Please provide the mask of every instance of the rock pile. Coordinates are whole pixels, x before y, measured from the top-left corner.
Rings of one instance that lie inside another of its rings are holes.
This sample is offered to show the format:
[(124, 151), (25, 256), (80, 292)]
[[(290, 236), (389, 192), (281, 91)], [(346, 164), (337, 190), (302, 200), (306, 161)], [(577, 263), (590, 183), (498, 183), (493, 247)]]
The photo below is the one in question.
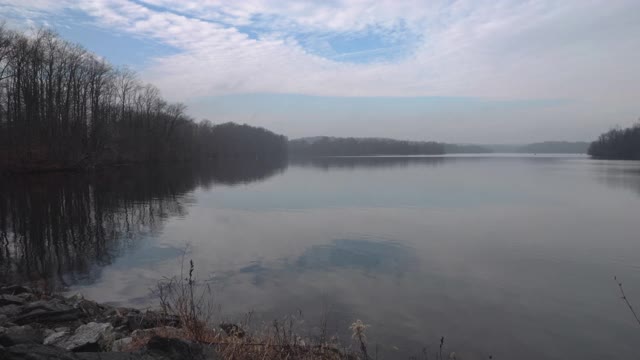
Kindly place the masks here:
[(93, 302), (77, 296), (67, 298), (57, 295), (47, 295), (24, 286), (0, 286), (0, 360), (44, 359), (65, 360), (159, 360), (218, 359), (213, 349), (187, 341), (181, 329), (179, 319), (152, 311), (142, 311), (135, 309), (113, 307)]

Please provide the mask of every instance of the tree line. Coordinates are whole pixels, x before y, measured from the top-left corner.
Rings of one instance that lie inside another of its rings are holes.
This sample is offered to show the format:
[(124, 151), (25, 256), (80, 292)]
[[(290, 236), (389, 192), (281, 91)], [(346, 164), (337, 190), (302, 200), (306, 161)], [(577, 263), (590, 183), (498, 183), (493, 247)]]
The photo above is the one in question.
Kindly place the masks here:
[(640, 160), (640, 121), (634, 125), (628, 128), (619, 128), (613, 129), (599, 136), (597, 140), (591, 143), (588, 150), (588, 154), (595, 158), (608, 159)]
[(155, 86), (141, 82), (132, 70), (112, 66), (103, 59), (80, 46), (61, 39), (55, 32), (43, 29), (30, 33), (20, 33), (0, 24), (0, 168), (52, 169), (88, 167), (102, 164), (185, 160), (197, 157), (248, 156), (261, 157), (286, 154), (287, 138), (264, 129), (230, 123), (215, 126), (209, 121), (196, 122), (186, 114), (186, 105), (166, 102)]
[(574, 154), (584, 154), (588, 151), (589, 143), (587, 142), (578, 142), (556, 141), (548, 141), (544, 142), (527, 144), (517, 149), (517, 152), (524, 153), (555, 153), (559, 154), (563, 153)]
[(378, 155), (427, 155), (444, 154), (444, 144), (433, 142), (406, 141), (389, 139), (375, 138), (348, 138), (326, 137), (316, 137), (291, 140), (288, 145), (289, 155), (294, 156), (312, 157), (313, 156), (355, 156)]
[(450, 154), (466, 154), (487, 153), (491, 153), (494, 151), (490, 148), (482, 145), (468, 144), (448, 144), (447, 142), (444, 146), (445, 153)]

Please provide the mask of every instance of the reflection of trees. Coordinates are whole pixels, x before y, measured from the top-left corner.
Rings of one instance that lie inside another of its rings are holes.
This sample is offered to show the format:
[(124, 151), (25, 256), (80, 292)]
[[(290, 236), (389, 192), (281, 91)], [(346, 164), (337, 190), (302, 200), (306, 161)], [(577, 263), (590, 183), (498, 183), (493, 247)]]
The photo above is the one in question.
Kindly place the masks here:
[(417, 165), (432, 166), (437, 166), (442, 164), (446, 161), (454, 161), (454, 158), (434, 157), (413, 157), (401, 156), (397, 157), (389, 156), (384, 156), (374, 157), (321, 157), (291, 160), (290, 164), (298, 166), (312, 167), (321, 168), (325, 170), (336, 168), (345, 168), (349, 169), (362, 168), (381, 168), (404, 167)]
[(601, 182), (611, 187), (628, 189), (634, 191), (640, 195), (640, 167), (632, 166), (632, 163), (628, 163), (618, 166), (615, 164), (598, 169), (597, 179)]
[(49, 280), (54, 287), (91, 274), (93, 268), (109, 264), (128, 246), (132, 246), (144, 235), (159, 231), (167, 218), (186, 215), (188, 199), (185, 195), (198, 186), (209, 186), (213, 183), (232, 184), (259, 180), (274, 174), (285, 166), (283, 160), (275, 161), (258, 160), (245, 163), (244, 169), (240, 162), (227, 163), (191, 164), (150, 168), (126, 168), (104, 170), (89, 174), (68, 173), (0, 178), (0, 275), (3, 280), (15, 282), (39, 280)]
[(212, 172), (212, 178), (214, 182), (229, 185), (252, 182), (262, 180), (266, 178), (283, 172), (287, 166), (287, 159), (275, 157), (274, 158), (256, 159), (221, 159), (207, 163), (206, 167)]

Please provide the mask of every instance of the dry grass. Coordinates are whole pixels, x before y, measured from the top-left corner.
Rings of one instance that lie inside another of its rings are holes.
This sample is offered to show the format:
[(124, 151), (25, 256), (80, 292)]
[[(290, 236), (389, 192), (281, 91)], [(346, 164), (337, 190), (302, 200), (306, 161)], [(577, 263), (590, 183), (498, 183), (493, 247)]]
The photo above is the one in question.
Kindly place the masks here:
[(191, 259), (189, 265), (188, 275), (184, 273), (184, 256), (181, 268), (181, 273), (179, 278), (166, 278), (158, 283), (155, 292), (160, 302), (161, 309), (164, 314), (178, 317), (182, 328), (188, 333), (189, 337), (198, 342), (206, 342), (211, 338), (213, 329), (208, 328), (213, 319), (214, 309), (211, 296), (212, 292), (209, 286), (204, 286), (197, 284), (194, 274), (195, 267)]
[[(327, 325), (328, 313), (321, 318), (317, 336), (301, 336), (302, 332), (298, 328), (304, 321), (302, 313), (256, 327), (251, 324), (252, 312), (248, 313), (244, 321), (240, 323), (221, 323), (215, 315), (217, 310), (212, 301), (213, 297), (212, 289), (206, 284), (198, 282), (194, 274), (195, 267), (193, 261), (188, 261), (188, 271), (184, 268), (185, 261), (183, 257), (180, 277), (166, 278), (159, 282), (155, 290), (164, 316), (177, 317), (180, 321), (180, 329), (169, 328), (151, 333), (141, 333), (131, 345), (132, 350), (143, 347), (153, 336), (172, 337), (214, 347), (221, 359), (230, 360), (266, 359), (273, 360), (290, 359), (313, 360), (367, 360), (378, 359), (378, 347), (375, 346), (373, 353), (369, 350), (366, 332), (369, 326), (359, 320), (354, 321), (349, 328), (352, 334), (351, 341), (343, 342), (339, 341), (337, 336), (330, 336)], [(430, 357), (425, 347), (419, 356), (413, 358), (426, 360), (433, 359), (440, 360), (457, 358), (455, 353), (447, 354), (444, 350), (444, 337), (442, 337)]]
[(251, 312), (242, 324), (222, 323), (214, 325), (216, 309), (212, 301), (213, 295), (210, 286), (197, 282), (194, 273), (194, 262), (189, 260), (188, 271), (184, 267), (185, 262), (183, 258), (180, 277), (166, 278), (159, 282), (154, 292), (159, 299), (161, 310), (166, 316), (174, 316), (180, 319), (180, 331), (159, 329), (153, 332), (138, 333), (128, 348), (132, 350), (141, 348), (154, 336), (173, 337), (215, 347), (222, 359), (236, 360), (253, 359), (292, 359), (313, 360), (370, 359), (367, 351), (365, 331), (367, 326), (358, 319), (351, 327), (356, 345), (344, 345), (339, 343), (336, 337), (327, 338), (326, 320), (322, 321), (320, 335), (316, 338), (300, 336), (296, 327), (300, 320), (293, 316), (281, 321), (275, 321), (258, 329), (254, 329), (250, 326)]

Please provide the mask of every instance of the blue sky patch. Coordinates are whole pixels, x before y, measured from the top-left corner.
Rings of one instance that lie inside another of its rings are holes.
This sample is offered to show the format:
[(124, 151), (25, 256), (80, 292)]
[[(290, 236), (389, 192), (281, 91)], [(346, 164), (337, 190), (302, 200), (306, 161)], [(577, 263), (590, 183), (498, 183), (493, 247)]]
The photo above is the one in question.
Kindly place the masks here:
[(339, 62), (362, 63), (396, 61), (408, 56), (419, 42), (419, 36), (413, 34), (404, 27), (399, 27), (395, 29), (383, 29), (370, 28), (363, 31), (347, 33), (298, 33), (295, 37), (304, 48), (311, 53)]
[(67, 22), (62, 26), (56, 26), (55, 29), (64, 39), (81, 44), (90, 51), (106, 58), (106, 60), (115, 65), (125, 65), (136, 70), (143, 70), (154, 58), (176, 54), (180, 51), (170, 46), (148, 38), (144, 38), (135, 37), (117, 30), (110, 30), (97, 26), (91, 24), (91, 18), (83, 13), (77, 12), (67, 11), (68, 15), (74, 20), (71, 22)]

